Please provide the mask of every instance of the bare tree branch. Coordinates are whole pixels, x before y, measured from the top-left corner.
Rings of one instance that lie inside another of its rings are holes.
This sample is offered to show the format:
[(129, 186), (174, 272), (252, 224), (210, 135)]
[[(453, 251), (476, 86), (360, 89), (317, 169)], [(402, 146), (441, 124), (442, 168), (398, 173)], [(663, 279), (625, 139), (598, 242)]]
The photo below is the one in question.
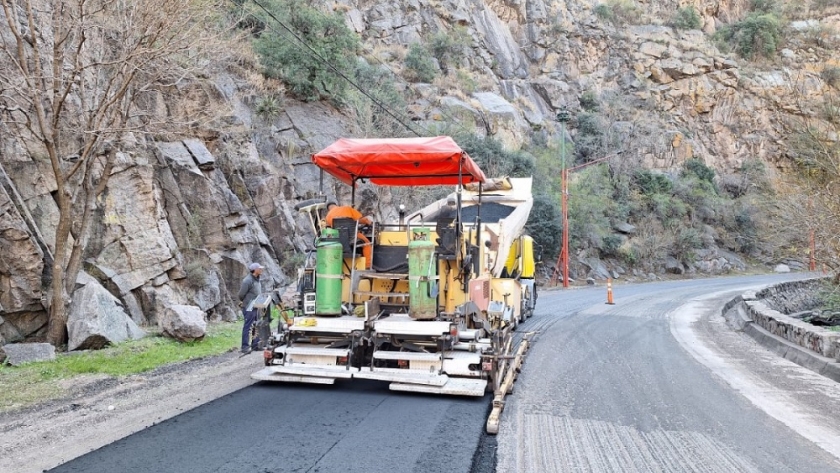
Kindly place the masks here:
[(151, 117), (138, 101), (145, 93), (162, 91), (195, 79), (196, 63), (218, 35), (208, 20), (222, 10), (222, 2), (185, 0), (59, 0), (44, 3), (45, 10), (37, 10), (35, 0), (0, 0), (7, 28), (0, 29), (0, 118), (16, 135), (16, 139), (26, 148), (48, 157), (57, 190), (55, 196), (59, 219), (53, 244), (55, 257), (51, 270), (49, 342), (60, 344), (66, 335), (66, 313), (68, 294), (73, 290), (88, 235), (93, 227), (97, 196), (106, 191), (116, 153), (114, 146), (127, 131), (154, 132), (153, 125), (177, 123), (177, 116)]

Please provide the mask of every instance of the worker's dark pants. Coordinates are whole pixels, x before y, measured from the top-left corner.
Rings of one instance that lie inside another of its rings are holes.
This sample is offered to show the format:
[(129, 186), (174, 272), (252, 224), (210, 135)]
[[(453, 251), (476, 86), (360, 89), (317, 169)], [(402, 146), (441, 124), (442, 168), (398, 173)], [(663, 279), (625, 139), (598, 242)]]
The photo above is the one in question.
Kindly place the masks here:
[(250, 331), (252, 326), (256, 321), (259, 312), (255, 309), (250, 311), (243, 309), (244, 323), (242, 331), (241, 349), (246, 351), (249, 347), (249, 343), (252, 350), (257, 348), (259, 339), (257, 337), (252, 341), (250, 341)]

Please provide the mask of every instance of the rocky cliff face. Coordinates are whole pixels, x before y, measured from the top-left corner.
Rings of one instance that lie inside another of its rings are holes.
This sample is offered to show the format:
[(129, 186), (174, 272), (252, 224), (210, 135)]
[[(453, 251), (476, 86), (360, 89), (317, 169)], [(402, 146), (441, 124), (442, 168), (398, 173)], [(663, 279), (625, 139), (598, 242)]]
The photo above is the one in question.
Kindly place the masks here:
[[(382, 61), (399, 74), (406, 45), (457, 26), (466, 29), (471, 44), (454, 72), (436, 83), (407, 85), (412, 119), (432, 125), (454, 115), (471, 117), (476, 133), (492, 135), (515, 149), (537, 136), (550, 140), (557, 135), (556, 110), (565, 107), (578, 114), (583, 94), (592, 93), (602, 101), (609, 138), (624, 151), (622, 159), (652, 168), (669, 169), (694, 156), (722, 172), (732, 172), (748, 159), (759, 158), (782, 166), (786, 136), (795, 120), (805, 119), (827, 130), (829, 139), (838, 140), (832, 124), (820, 117), (817, 105), (832, 90), (819, 73), (827, 66), (840, 66), (836, 48), (821, 47), (809, 39), (815, 22), (836, 34), (840, 18), (835, 6), (826, 8), (792, 26), (787, 46), (773, 62), (749, 63), (718, 51), (708, 36), (723, 24), (742, 18), (748, 7), (747, 0), (682, 2), (659, 0), (639, 3), (631, 25), (598, 16), (598, 2), (587, 0), (419, 0), (403, 1), (341, 0), (324, 6), (341, 12), (363, 39), (365, 54)], [(307, 157), (339, 137), (353, 134), (351, 120), (327, 103), (298, 103), (287, 96), (278, 113), (263, 118), (253, 111), (255, 89), (242, 70), (216, 68), (207, 92), (213, 106), (225, 111), (212, 128), (177, 140), (138, 135), (125, 139), (98, 213), (98, 228), (86, 251), (84, 286), (98, 284), (118, 300), (125, 315), (138, 325), (156, 324), (168, 305), (195, 305), (214, 319), (232, 320), (236, 315), (235, 294), (248, 262), (260, 261), (273, 286), (289, 284), (294, 263), (313, 238), (307, 220), (295, 213), (294, 203), (317, 192), (319, 178)], [(42, 160), (28, 154), (25, 144), (3, 135), (0, 146), (0, 344), (42, 338), (46, 326), (45, 281), (57, 212), (51, 193), (56, 191)], [(676, 30), (666, 25), (677, 8), (690, 4), (702, 14), (701, 30)], [(364, 204), (379, 215), (392, 212), (387, 195), (377, 202), (372, 195)], [(342, 192), (327, 180), (327, 193)], [(572, 141), (580, 133), (571, 126)]]

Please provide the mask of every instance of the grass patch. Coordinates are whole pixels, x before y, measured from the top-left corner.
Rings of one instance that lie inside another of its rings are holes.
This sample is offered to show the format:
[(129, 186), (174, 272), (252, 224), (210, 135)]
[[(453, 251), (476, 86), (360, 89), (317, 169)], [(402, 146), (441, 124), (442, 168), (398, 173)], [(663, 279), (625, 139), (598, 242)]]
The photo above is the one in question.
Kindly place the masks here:
[(0, 412), (27, 406), (66, 394), (67, 389), (62, 386), (72, 384), (58, 382), (86, 375), (104, 375), (119, 378), (149, 371), (164, 365), (225, 353), (239, 346), (241, 333), (241, 324), (236, 322), (211, 324), (203, 340), (183, 344), (162, 336), (150, 336), (140, 340), (128, 341), (100, 350), (66, 354), (58, 354), (54, 361), (29, 363), (18, 367), (0, 366)]

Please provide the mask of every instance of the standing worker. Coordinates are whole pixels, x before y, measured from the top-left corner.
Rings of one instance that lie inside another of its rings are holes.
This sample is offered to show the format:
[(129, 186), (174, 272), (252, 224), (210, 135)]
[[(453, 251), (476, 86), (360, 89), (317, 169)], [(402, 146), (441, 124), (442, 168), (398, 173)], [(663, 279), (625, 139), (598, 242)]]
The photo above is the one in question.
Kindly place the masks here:
[[(359, 211), (350, 206), (339, 206), (334, 202), (330, 202), (326, 205), (328, 211), (325, 218), (326, 223), (328, 227), (333, 228), (334, 219), (341, 218), (347, 218), (355, 220), (361, 225), (370, 225), (373, 223), (371, 219), (362, 215)], [(363, 242), (362, 250), (365, 260), (366, 268), (370, 270), (372, 263), (372, 247), (368, 238), (359, 231), (357, 238)]]
[(238, 296), (243, 311), (244, 323), (242, 331), (241, 346), (241, 353), (246, 354), (258, 349), (259, 339), (257, 336), (253, 341), (249, 341), (251, 327), (256, 321), (258, 314), (257, 309), (247, 310), (251, 303), (261, 292), (261, 287), (260, 276), (264, 267), (255, 262), (250, 264), (248, 268), (250, 272), (242, 281)]

